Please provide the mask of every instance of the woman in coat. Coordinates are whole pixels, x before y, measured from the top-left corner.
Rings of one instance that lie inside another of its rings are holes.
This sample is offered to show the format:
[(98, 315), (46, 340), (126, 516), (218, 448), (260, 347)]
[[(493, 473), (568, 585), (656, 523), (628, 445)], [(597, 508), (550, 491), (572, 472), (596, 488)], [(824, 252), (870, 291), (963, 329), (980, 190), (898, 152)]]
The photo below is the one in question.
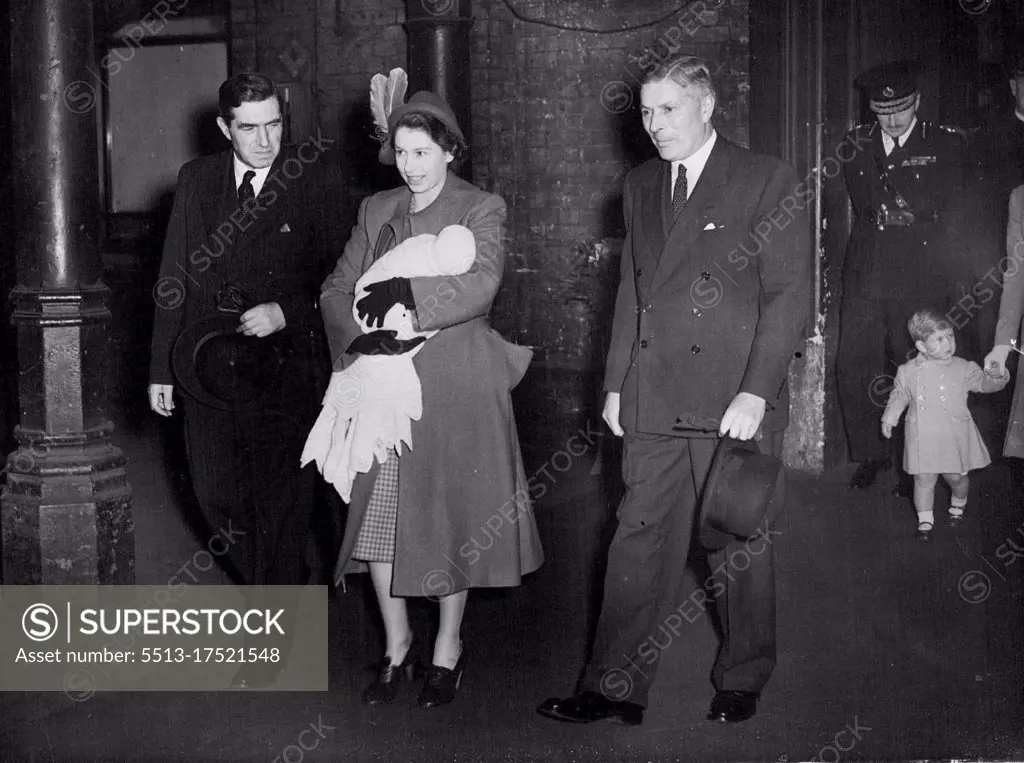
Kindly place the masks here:
[(437, 331), (412, 359), (422, 387), (422, 417), (412, 423), (412, 445), (355, 478), (336, 576), (369, 568), (386, 630), (386, 650), (379, 675), (362, 696), (369, 705), (393, 701), (402, 678), (411, 679), (416, 657), (404, 599), (425, 596), (440, 601), (440, 625), (419, 703), (427, 708), (453, 700), (464, 668), (460, 627), (469, 588), (514, 586), (542, 564), (542, 551), (532, 510), (511, 403), (511, 391), (522, 378), (530, 359), (530, 350), (506, 342), (487, 322), (504, 270), (502, 227), (507, 212), (503, 200), (456, 177), (447, 166), (465, 151), (465, 140), (449, 105), (436, 94), (420, 91), (389, 116), (389, 138), (404, 185), (363, 200), (355, 227), (335, 270), (322, 287), (321, 302), (335, 372), (345, 368), (360, 355), (404, 353), (423, 340), (396, 340), (394, 333), (379, 330), (364, 334), (352, 314), (355, 283), (375, 259), (412, 236), (438, 233), (449, 224), (469, 227), (476, 241), (476, 259), (469, 272), (455, 276), (394, 278), (375, 285), (355, 306), (360, 316), (379, 326), (388, 310), (399, 303), (414, 313), (417, 331)]
[[(1024, 304), (1024, 184), (1015, 188), (1010, 196), (1008, 222), (1006, 236), (1006, 256), (999, 265), (1003, 275), (1003, 287), (993, 350), (985, 357), (985, 367), (995, 367), (1002, 373), (1012, 347), (1010, 343), (1019, 340)], [(1004, 455), (1017, 458), (1024, 458), (1024, 363), (1019, 363), (1012, 407), (1004, 447)]]

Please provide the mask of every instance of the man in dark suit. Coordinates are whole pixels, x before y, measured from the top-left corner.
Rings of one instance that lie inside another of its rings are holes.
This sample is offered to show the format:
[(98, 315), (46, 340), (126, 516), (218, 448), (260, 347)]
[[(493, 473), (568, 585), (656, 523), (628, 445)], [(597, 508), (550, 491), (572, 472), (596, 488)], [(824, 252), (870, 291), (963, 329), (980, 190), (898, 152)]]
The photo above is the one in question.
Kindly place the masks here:
[[(225, 556), (246, 585), (306, 585), (310, 572), (305, 559), (308, 527), (314, 499), (315, 468), (299, 469), (300, 457), (306, 436), (316, 418), (329, 371), (318, 301), (319, 286), (333, 261), (333, 247), (339, 239), (331, 228), (324, 142), (308, 141), (293, 150), (283, 149), (281, 100), (273, 82), (259, 74), (240, 74), (220, 86), (218, 124), (232, 149), (189, 162), (181, 168), (154, 298), (157, 303), (151, 353), (149, 399), (154, 412), (169, 417), (181, 400), (189, 465), (196, 496), (211, 526), (230, 536)], [(267, 685), (277, 678), (273, 665), (246, 662), (234, 681), (239, 688)], [(180, 335), (202, 368), (193, 369), (202, 383), (185, 384), (189, 377), (172, 358)], [(218, 320), (229, 327), (217, 335)], [(200, 356), (197, 345), (204, 342), (208, 349)]]
[(1006, 69), (1008, 83), (1013, 100), (1012, 110), (1000, 109), (989, 114), (981, 126), (976, 137), (972, 141), (971, 155), (975, 162), (982, 184), (993, 193), (990, 197), (1001, 201), (1002, 232), (1005, 232), (1006, 210), (1010, 194), (1014, 188), (1024, 182), (1024, 58), (1020, 58)]
[[(642, 121), (660, 156), (631, 171), (624, 185), (624, 211), (627, 228), (604, 387), (607, 394), (603, 416), (613, 433), (624, 438), (623, 471), (626, 492), (617, 512), (619, 524), (609, 551), (602, 609), (591, 655), (576, 696), (548, 700), (537, 709), (542, 715), (571, 723), (607, 719), (640, 724), (660, 654), (685, 619), (694, 623), (695, 601), (679, 593), (699, 500), (719, 437), (727, 435), (743, 440), (757, 437), (762, 451), (781, 450), (781, 435), (788, 421), (787, 368), (800, 343), (810, 310), (812, 250), (805, 206), (813, 192), (800, 185), (793, 168), (774, 158), (750, 153), (719, 136), (711, 123), (717, 97), (706, 64), (699, 58), (680, 56), (647, 73), (641, 91)], [(733, 543), (709, 555), (717, 611), (723, 627), (723, 642), (711, 676), (716, 690), (708, 720), (735, 722), (750, 718), (775, 664), (775, 599), (771, 528), (757, 541)]]
[[(972, 277), (962, 282), (950, 315), (959, 331), (958, 343), (965, 358), (981, 363), (996, 333), (1003, 271), (1007, 268), (999, 262), (1005, 257), (1009, 202), (1012, 191), (1024, 182), (1024, 59), (1018, 59), (1003, 68), (1011, 100), (998, 98), (983, 117), (979, 127), (969, 132), (967, 194), (956, 215), (956, 224), (950, 241), (968, 260), (973, 270)], [(1013, 385), (995, 394), (972, 396), (970, 407), (991, 452), (1002, 449), (1003, 431), (1011, 406)]]
[[(917, 119), (920, 101), (914, 67), (905, 61), (879, 66), (863, 74), (857, 83), (867, 91), (876, 121), (856, 127), (846, 139), (854, 146), (864, 146), (843, 165), (844, 177), (855, 217), (845, 254), (836, 379), (847, 434), (850, 460), (859, 464), (849, 486), (858, 489), (872, 486), (879, 472), (901, 462), (901, 446), (897, 442), (893, 451), (881, 435), (879, 420), (899, 364), (906, 362), (913, 347), (906, 323), (913, 311), (930, 305), (944, 311), (952, 310), (960, 284), (972, 282), (973, 273), (967, 255), (954, 242), (959, 234), (954, 213), (964, 197), (965, 143), (958, 130)], [(897, 489), (902, 493), (909, 489), (905, 477)]]

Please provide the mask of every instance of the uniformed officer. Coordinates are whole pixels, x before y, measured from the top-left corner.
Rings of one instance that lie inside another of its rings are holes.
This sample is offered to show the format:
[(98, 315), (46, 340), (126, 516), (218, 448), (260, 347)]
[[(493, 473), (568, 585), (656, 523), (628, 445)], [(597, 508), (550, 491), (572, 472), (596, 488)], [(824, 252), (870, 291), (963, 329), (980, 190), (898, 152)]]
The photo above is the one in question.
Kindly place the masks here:
[(894, 460), (880, 433), (879, 417), (899, 365), (905, 362), (912, 348), (906, 320), (917, 309), (931, 305), (945, 311), (950, 308), (957, 283), (963, 279), (961, 256), (948, 247), (949, 218), (963, 189), (964, 141), (957, 130), (917, 119), (920, 98), (913, 65), (903, 61), (879, 66), (863, 74), (857, 83), (866, 91), (876, 121), (855, 127), (847, 139), (859, 148), (844, 166), (844, 177), (855, 217), (845, 255), (836, 381), (848, 439), (850, 459), (860, 464), (849, 486), (862, 489), (873, 484), (879, 471), (888, 468)]

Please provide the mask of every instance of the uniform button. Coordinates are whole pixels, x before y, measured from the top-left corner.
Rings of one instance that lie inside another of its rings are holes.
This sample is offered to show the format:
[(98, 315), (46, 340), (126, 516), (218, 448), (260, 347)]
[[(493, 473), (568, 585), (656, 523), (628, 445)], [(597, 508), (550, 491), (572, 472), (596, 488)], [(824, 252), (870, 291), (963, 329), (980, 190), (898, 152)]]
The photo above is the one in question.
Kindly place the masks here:
[(707, 271), (703, 271), (701, 274), (701, 279), (705, 281), (709, 280), (711, 276), (711, 274)]
[(700, 353), (701, 352), (701, 348), (700, 346), (695, 344), (696, 345), (692, 345), (690, 349), (691, 353), (695, 355)]
[(692, 308), (692, 315), (698, 318), (702, 316), (702, 314), (701, 310), (695, 307), (696, 308)]
[(641, 348), (647, 348), (648, 346), (648, 342), (645, 338), (644, 340), (641, 340), (640, 345)]
[(638, 267), (636, 270), (636, 275), (637, 277), (641, 277), (643, 273), (643, 269)]

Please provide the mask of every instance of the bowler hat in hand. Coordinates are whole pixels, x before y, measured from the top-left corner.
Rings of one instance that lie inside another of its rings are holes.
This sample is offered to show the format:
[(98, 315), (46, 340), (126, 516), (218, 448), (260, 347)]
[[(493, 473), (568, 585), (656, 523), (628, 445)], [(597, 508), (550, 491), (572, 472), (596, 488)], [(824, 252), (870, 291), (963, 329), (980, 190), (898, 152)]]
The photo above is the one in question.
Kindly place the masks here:
[(176, 341), (172, 353), (172, 362), (176, 379), (186, 394), (203, 404), (223, 410), (240, 411), (261, 407), (279, 385), (286, 360), (281, 344), (275, 336), (260, 338), (239, 333), (239, 314), (214, 313), (195, 321), (183, 330)]
[(708, 550), (719, 550), (735, 540), (745, 540), (756, 536), (761, 528), (775, 521), (782, 511), (784, 496), (784, 475), (781, 459), (761, 452), (753, 440), (742, 441), (727, 437), (721, 440), (715, 453), (703, 493), (699, 531), (702, 545)]

